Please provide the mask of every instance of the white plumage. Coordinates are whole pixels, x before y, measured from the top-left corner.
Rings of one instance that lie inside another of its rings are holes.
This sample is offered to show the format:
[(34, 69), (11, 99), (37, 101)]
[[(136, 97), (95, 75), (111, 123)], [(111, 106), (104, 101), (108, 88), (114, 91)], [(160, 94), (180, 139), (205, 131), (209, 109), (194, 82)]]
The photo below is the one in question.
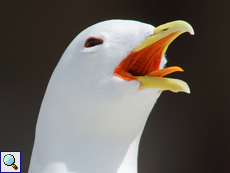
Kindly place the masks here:
[[(53, 73), (48, 85), (40, 110), (36, 130), (35, 141), (29, 171), (29, 173), (137, 173), (137, 160), (139, 140), (149, 114), (156, 101), (160, 95), (162, 88), (156, 88), (139, 89), (141, 83), (137, 80), (125, 80), (114, 75), (114, 69), (139, 45), (147, 38), (154, 34), (154, 27), (150, 25), (139, 22), (127, 20), (110, 20), (93, 25), (82, 32), (75, 38), (65, 51)], [(84, 46), (87, 38), (100, 38), (104, 43), (95, 46), (89, 47)], [(164, 67), (166, 60), (163, 56), (160, 65), (160, 70)]]

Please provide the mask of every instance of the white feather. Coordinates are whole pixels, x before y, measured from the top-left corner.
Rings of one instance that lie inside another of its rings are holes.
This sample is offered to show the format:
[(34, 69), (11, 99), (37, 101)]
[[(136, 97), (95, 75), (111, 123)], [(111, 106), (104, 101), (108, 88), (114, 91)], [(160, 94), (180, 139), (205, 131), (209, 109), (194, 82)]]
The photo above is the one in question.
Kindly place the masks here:
[[(138, 89), (140, 83), (136, 81), (127, 81), (117, 77), (113, 74), (116, 67), (128, 54), (144, 40), (148, 37), (153, 34), (154, 27), (150, 25), (139, 22), (127, 20), (110, 20), (93, 25), (82, 32), (76, 37), (65, 51), (51, 77), (41, 107), (36, 128), (36, 133), (29, 173), (122, 173), (137, 173), (137, 159), (139, 140), (149, 114), (161, 92), (156, 89)], [(90, 37), (95, 37), (104, 40), (103, 44), (90, 48), (85, 48), (84, 43)], [(166, 61), (164, 57), (161, 64), (161, 68), (165, 65)]]

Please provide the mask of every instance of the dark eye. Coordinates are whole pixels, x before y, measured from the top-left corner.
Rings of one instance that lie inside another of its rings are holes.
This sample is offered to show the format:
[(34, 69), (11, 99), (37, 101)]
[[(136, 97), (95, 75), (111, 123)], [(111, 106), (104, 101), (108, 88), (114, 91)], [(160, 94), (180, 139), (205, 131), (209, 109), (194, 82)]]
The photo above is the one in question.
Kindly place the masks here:
[(103, 40), (96, 38), (90, 37), (90, 38), (86, 40), (85, 45), (84, 45), (86, 48), (93, 47), (95, 46), (103, 43)]

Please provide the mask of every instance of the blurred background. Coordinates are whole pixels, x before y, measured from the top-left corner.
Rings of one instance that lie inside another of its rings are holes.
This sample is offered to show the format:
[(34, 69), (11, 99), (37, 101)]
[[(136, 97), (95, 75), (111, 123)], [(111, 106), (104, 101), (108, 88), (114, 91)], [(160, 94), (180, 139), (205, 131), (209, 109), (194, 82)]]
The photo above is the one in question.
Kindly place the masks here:
[(136, 1), (132, 0), (120, 0), (50, 1), (26, 1), (0, 0), (0, 142), (0, 151), (22, 151), (22, 172), (27, 173), (33, 145), (36, 121), (42, 100), (50, 77), (63, 52), (77, 34), (92, 24), (109, 19), (129, 19), (141, 21), (156, 26), (175, 20), (181, 19), (190, 23), (196, 32), (195, 36), (191, 36), (187, 33), (176, 39), (169, 47), (167, 55), (169, 61), (168, 66), (177, 65), (184, 69), (184, 73), (174, 73), (169, 76), (185, 80), (191, 88), (191, 94), (181, 93), (177, 94), (167, 91), (161, 95), (150, 116), (141, 140), (139, 158), (139, 173), (177, 173), (181, 172), (192, 173), (225, 173), (230, 172), (230, 115), (229, 111), (230, 103), (229, 79), (230, 51), (229, 45), (230, 33), (230, 1), (220, 1), (180, 0), (176, 1), (168, 0), (163, 1), (147, 0)]

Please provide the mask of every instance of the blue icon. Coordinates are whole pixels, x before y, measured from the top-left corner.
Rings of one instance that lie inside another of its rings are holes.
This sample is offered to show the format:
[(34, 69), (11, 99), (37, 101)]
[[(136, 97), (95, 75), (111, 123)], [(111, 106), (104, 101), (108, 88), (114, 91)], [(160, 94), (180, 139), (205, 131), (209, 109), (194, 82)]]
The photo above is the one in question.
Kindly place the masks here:
[(13, 155), (12, 154), (8, 154), (4, 156), (3, 160), (4, 164), (8, 166), (12, 166), (16, 171), (18, 168), (14, 163), (15, 163), (15, 159)]

